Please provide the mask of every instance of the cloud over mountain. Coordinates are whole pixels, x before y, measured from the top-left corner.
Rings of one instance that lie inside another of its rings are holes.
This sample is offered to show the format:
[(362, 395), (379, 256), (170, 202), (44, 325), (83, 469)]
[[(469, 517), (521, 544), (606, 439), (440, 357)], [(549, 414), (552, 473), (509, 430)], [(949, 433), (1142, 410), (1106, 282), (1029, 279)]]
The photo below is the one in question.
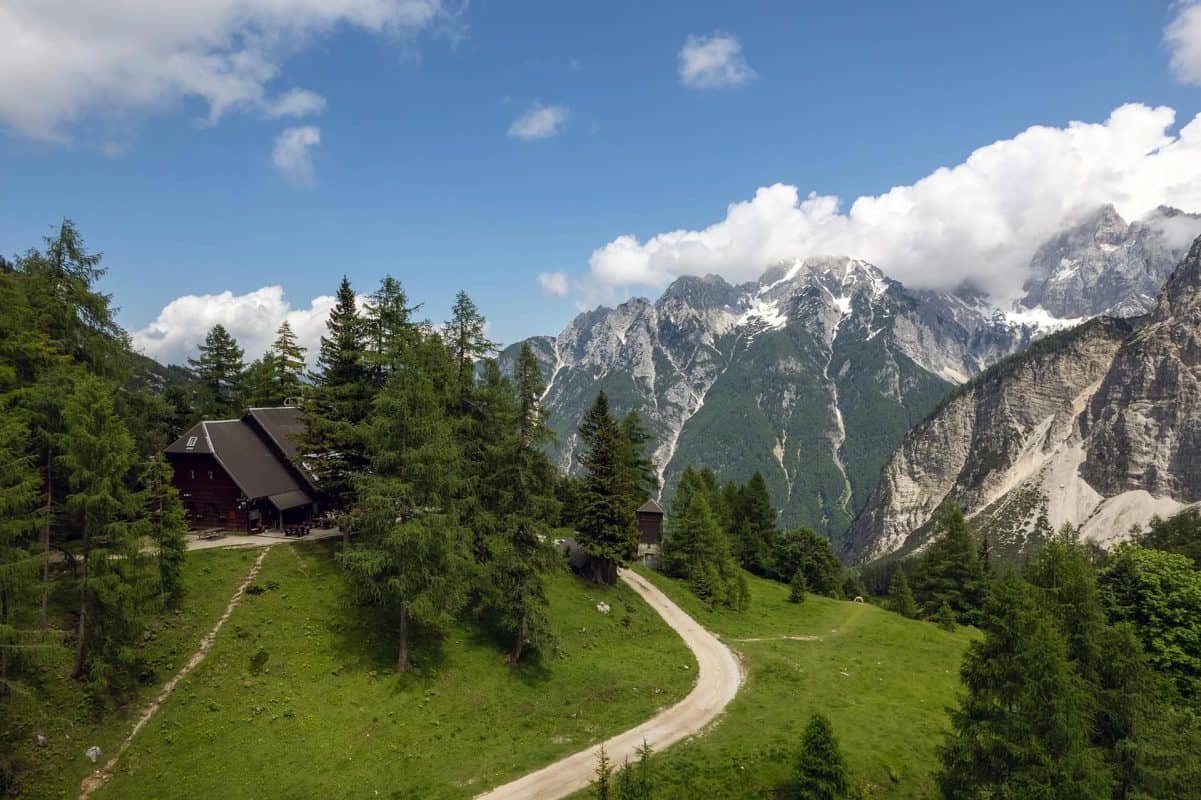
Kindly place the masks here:
[(1161, 204), (1201, 211), (1201, 114), (1173, 134), (1174, 109), (1129, 104), (1115, 109), (1103, 123), (1072, 122), (1063, 127), (1034, 126), (1015, 136), (977, 149), (963, 162), (877, 196), (858, 197), (845, 212), (838, 197), (813, 193), (803, 197), (797, 186), (780, 183), (759, 188), (752, 199), (729, 204), (725, 218), (701, 229), (664, 232), (643, 241), (629, 235), (618, 237), (594, 252), (590, 260), (591, 281), (602, 288), (663, 287), (680, 275), (720, 274), (735, 282), (759, 277), (766, 266), (784, 259), (826, 254), (846, 255), (871, 261), (911, 287), (950, 289), (968, 280), (1002, 300), (1018, 295), (1031, 256), (1039, 244), (1078, 215), (1110, 202), (1128, 219), (1140, 217)]

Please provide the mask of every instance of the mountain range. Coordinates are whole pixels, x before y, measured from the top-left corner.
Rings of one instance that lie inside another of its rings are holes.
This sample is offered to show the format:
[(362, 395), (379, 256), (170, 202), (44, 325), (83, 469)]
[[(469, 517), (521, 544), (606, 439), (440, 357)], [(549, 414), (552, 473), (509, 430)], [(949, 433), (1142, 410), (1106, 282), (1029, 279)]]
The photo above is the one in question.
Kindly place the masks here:
[[(853, 521), (878, 500), (880, 475), (908, 434), (990, 367), (1040, 341), (1074, 341), (1069, 333), (1043, 338), (1101, 314), (1128, 316), (1142, 314), (1188, 244), (1187, 233), (1201, 234), (1201, 217), (1163, 208), (1129, 225), (1109, 206), (1093, 211), (1043, 245), (1033, 257), (1023, 297), (1007, 309), (968, 289), (945, 292), (907, 288), (870, 263), (846, 257), (806, 258), (770, 266), (759, 280), (735, 286), (718, 276), (680, 277), (656, 301), (640, 298), (579, 314), (557, 335), (527, 339), (548, 381), (543, 401), (559, 439), (554, 454), (563, 469), (577, 469), (578, 422), (599, 391), (606, 391), (616, 412), (638, 411), (655, 437), (653, 453), (667, 498), (686, 465), (707, 466), (722, 480), (743, 481), (758, 470), (765, 477), (784, 526), (807, 525), (858, 556), (881, 549), (863, 543), (874, 534), (858, 524), (847, 539)], [(501, 353), (502, 366), (513, 361), (521, 342)]]

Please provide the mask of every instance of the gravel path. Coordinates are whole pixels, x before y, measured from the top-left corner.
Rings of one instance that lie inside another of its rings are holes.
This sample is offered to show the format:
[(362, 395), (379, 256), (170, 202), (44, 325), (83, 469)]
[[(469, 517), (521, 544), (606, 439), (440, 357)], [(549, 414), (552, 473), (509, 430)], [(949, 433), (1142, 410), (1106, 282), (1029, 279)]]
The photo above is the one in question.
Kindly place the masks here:
[[(604, 742), (606, 753), (617, 767), (628, 758), (632, 763), (637, 759), (636, 750), (645, 740), (657, 752), (703, 729), (720, 714), (737, 693), (743, 679), (741, 667), (735, 655), (714, 636), (672, 602), (665, 594), (635, 572), (622, 569), (620, 578), (652, 606), (680, 636), (695, 655), (698, 663), (698, 677), (694, 688), (683, 700), (644, 723)], [(476, 800), (553, 800), (567, 796), (587, 786), (594, 777), (600, 744), (556, 762), (540, 770), (478, 796)]]

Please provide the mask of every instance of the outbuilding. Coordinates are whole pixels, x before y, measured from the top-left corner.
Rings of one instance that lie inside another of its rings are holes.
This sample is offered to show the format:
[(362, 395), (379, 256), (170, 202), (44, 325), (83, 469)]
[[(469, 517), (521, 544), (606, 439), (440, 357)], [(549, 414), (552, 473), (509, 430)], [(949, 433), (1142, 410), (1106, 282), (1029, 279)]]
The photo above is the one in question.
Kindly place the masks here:
[(660, 504), (653, 499), (648, 499), (636, 512), (639, 534), (638, 557), (648, 564), (658, 558), (661, 548), (663, 533), (664, 510)]

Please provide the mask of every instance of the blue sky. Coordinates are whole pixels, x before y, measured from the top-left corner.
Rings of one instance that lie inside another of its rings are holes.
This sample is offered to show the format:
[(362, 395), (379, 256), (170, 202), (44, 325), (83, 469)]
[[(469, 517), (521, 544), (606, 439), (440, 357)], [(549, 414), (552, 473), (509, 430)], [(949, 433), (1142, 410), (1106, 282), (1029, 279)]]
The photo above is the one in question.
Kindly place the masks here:
[[(724, 220), (729, 204), (750, 201), (758, 189), (780, 183), (850, 202), (920, 181), (940, 167), (961, 164), (974, 150), (1039, 125), (1061, 130), (1074, 119), (1101, 126), (1125, 102), (1176, 109), (1175, 121), (1159, 127), (1171, 137), (1201, 110), (1197, 56), (1201, 25), (1182, 25), (1165, 41), (1165, 27), (1194, 7), (1153, 0), (969, 3), (504, 2), (480, 0), (452, 9), (429, 0), (338, 0), (342, 12), (313, 12), (314, 2), (296, 0), (292, 21), (255, 15), (256, 0), (208, 0), (213, 14), (172, 29), (172, 22), (99, 34), (93, 50), (58, 63), (54, 37), (71, 32), (68, 0), (17, 0), (0, 15), (0, 33), (35, 31), (45, 46), (8, 71), (0, 54), (0, 139), (0, 250), (10, 254), (34, 243), (63, 215), (74, 219), (111, 269), (103, 287), (114, 294), (126, 328), (142, 330), (176, 297), (231, 292), (235, 298), (278, 283), (294, 311), (333, 291), (343, 272), (364, 292), (389, 271), (440, 321), (459, 287), (474, 295), (500, 342), (559, 330), (580, 306), (656, 292), (672, 275), (706, 268), (673, 251), (667, 271), (640, 247), (662, 232), (701, 229)], [(237, 90), (213, 89), (213, 74), (164, 67), (175, 54), (230, 57), (234, 72), (246, 50), (265, 62), (243, 72)], [(1189, 197), (1138, 176), (1073, 198), (1078, 206), (1114, 190), (1132, 211), (1156, 198)], [(735, 42), (734, 64), (700, 62), (699, 77), (681, 74), (681, 54), (690, 39), (696, 47)], [(510, 132), (523, 113), (565, 108), (565, 120), (542, 138), (524, 139)], [(591, 262), (593, 252), (627, 233), (637, 238), (636, 266)], [(736, 278), (764, 269), (754, 248), (714, 258), (715, 269)], [(313, 129), (320, 140), (273, 164), (273, 149), (286, 129)], [(172, 361), (198, 330), (174, 330), (159, 355)], [(295, 89), (322, 98), (288, 112), (276, 101)], [(557, 297), (539, 285), (541, 273), (563, 273), (568, 292)], [(145, 48), (144, 59), (131, 59), (113, 40)], [(161, 322), (166, 326), (209, 321), (200, 313)], [(1193, 149), (1173, 156), (1190, 165), (1201, 161)], [(208, 43), (188, 39), (197, 28), (212, 33)], [(264, 336), (247, 321), (244, 335), (256, 341)]]

